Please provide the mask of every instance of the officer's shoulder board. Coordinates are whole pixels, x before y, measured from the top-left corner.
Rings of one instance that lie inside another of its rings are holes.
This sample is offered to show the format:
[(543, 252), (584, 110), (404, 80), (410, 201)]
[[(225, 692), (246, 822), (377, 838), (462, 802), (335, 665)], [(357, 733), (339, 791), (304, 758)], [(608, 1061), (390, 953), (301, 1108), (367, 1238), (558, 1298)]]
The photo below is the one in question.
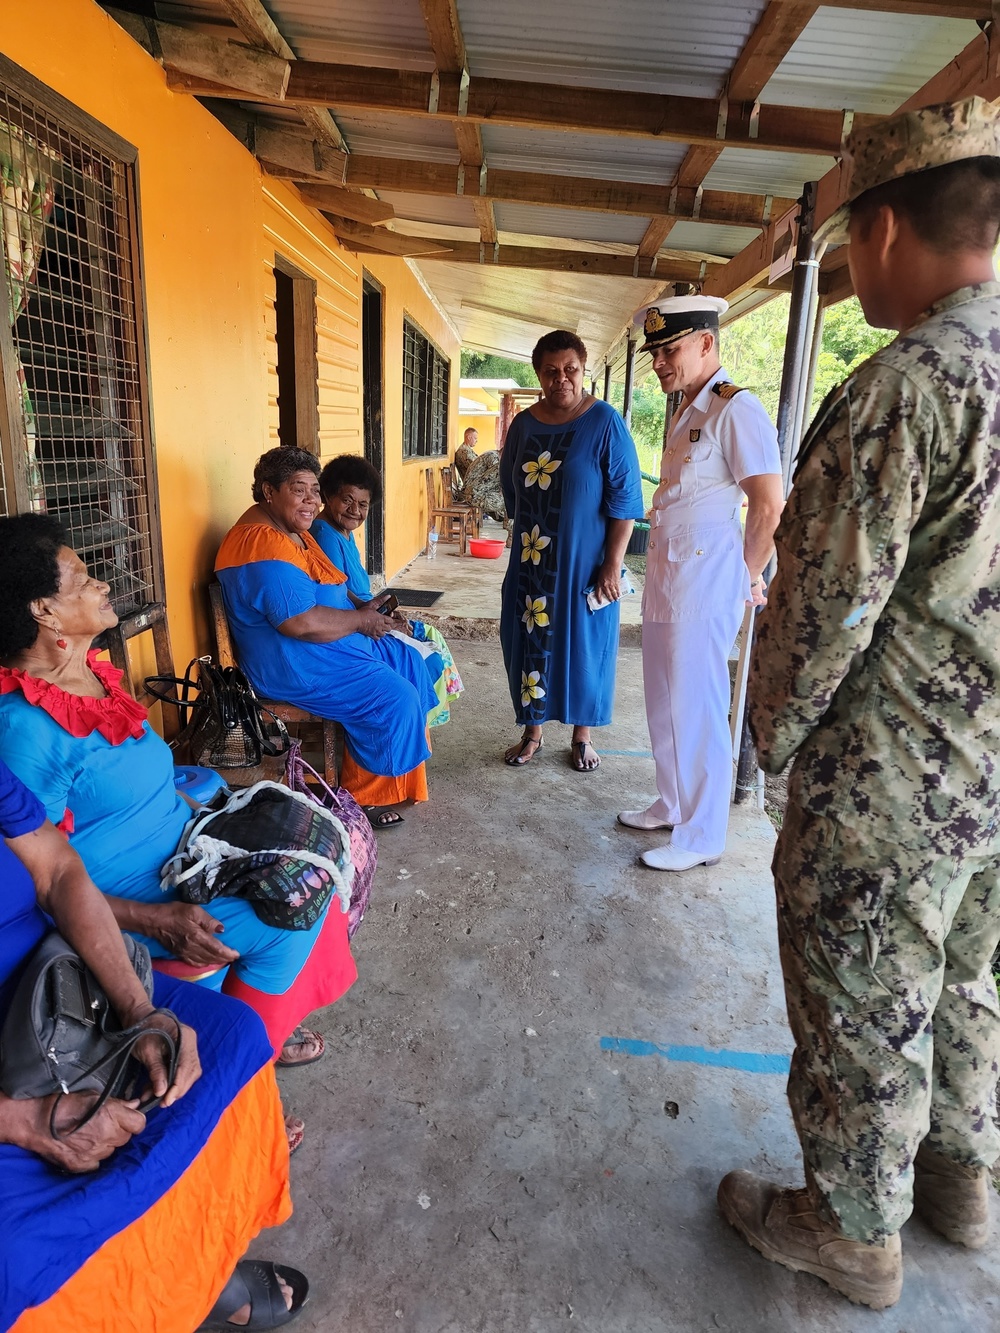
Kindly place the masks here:
[(746, 386), (738, 386), (729, 382), (718, 382), (712, 386), (712, 392), (725, 400), (731, 399), (744, 390)]

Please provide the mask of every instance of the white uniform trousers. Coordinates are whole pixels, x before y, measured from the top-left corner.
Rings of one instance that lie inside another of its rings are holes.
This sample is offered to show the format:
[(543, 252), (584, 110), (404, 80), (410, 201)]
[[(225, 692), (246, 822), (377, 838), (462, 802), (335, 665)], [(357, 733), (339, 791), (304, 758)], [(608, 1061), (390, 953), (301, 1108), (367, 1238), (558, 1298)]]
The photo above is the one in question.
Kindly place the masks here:
[(648, 810), (653, 816), (673, 825), (670, 843), (680, 850), (716, 857), (725, 849), (732, 779), (732, 750), (728, 718), (731, 700), (728, 658), (741, 624), (742, 606), (715, 618), (667, 623), (643, 622), (642, 633), (643, 676), (647, 720), (656, 767), (658, 798)]

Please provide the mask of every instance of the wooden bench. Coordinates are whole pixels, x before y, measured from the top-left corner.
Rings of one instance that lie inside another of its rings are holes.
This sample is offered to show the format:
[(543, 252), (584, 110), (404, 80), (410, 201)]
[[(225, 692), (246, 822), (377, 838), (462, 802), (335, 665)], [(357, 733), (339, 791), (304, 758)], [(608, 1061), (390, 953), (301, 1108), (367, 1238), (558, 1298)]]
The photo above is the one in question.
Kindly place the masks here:
[[(341, 728), (339, 723), (315, 715), (295, 705), (285, 702), (262, 698), (260, 702), (270, 710), (287, 725), (293, 725), (298, 729), (303, 727), (321, 730), (325, 780), (332, 787), (338, 786), (337, 743)], [(216, 580), (209, 584), (209, 596), (215, 635), (218, 665), (223, 666), (238, 665), (232, 643), (221, 586)]]

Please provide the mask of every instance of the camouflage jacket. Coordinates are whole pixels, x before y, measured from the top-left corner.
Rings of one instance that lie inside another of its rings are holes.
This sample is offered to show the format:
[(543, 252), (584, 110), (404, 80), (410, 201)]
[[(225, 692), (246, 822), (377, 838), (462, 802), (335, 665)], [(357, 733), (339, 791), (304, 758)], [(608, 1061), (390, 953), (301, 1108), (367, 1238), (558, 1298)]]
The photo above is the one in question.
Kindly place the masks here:
[(937, 304), (827, 397), (803, 444), (793, 489), (776, 534), (778, 568), (760, 624), (750, 691), (751, 724), (763, 767), (777, 773), (795, 756), (788, 794), (798, 806), (840, 820), (864, 821), (875, 836), (959, 855), (994, 831), (1000, 798), (1000, 283), (990, 282), (957, 291)]

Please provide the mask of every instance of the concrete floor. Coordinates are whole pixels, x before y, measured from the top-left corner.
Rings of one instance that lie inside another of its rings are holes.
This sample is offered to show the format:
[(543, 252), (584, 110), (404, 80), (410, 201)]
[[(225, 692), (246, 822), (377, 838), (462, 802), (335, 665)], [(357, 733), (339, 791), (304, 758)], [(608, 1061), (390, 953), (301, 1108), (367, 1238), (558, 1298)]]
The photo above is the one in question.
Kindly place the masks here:
[(523, 771), (503, 767), (499, 752), (516, 736), (496, 643), (468, 642), (453, 645), (468, 690), (450, 725), (435, 732), (430, 804), (408, 812), (405, 828), (379, 836), (380, 865), (371, 909), (354, 943), (361, 979), (338, 1005), (316, 1017), (329, 1049), (322, 1063), (280, 1075), (286, 1105), (306, 1118), (306, 1143), (291, 1162), (295, 1217), (256, 1242), (252, 1252), (294, 1262), (312, 1278), (312, 1299), (295, 1326), (302, 1333), (511, 1333), (692, 1333), (720, 1329), (749, 1333), (962, 1333), (1000, 1328), (1000, 1266), (996, 1244), (979, 1255), (953, 1248), (913, 1221), (904, 1230), (906, 1282), (901, 1304), (881, 1315), (852, 1306), (814, 1280), (765, 1263), (717, 1215), (714, 1189), (725, 1170), (742, 1165), (797, 1184), (797, 1154), (780, 1071), (789, 1052), (768, 869), (773, 830), (754, 808), (734, 811), (728, 854), (719, 866), (672, 878), (635, 866), (636, 853), (657, 838), (616, 828), (614, 813), (650, 798), (653, 774), (642, 708), (639, 650), (622, 648), (615, 724), (595, 734), (605, 760), (599, 774), (579, 776), (566, 765), (570, 729), (550, 724), (539, 759)]
[[(412, 616), (433, 622), (444, 621), (446, 633), (450, 627), (447, 622), (460, 619), (477, 623), (479, 637), (488, 637), (490, 630), (485, 621), (496, 622), (499, 616), (501, 588), (511, 552), (505, 551), (496, 561), (460, 554), (458, 544), (439, 543), (437, 556), (431, 561), (421, 554), (392, 580), (388, 585), (442, 591), (444, 595), (430, 609), (413, 609)], [(638, 628), (640, 620), (642, 576), (631, 574), (636, 593), (623, 597), (621, 604), (621, 625), (630, 629)], [(506, 534), (501, 526), (487, 519), (482, 526), (482, 537), (503, 539)]]

